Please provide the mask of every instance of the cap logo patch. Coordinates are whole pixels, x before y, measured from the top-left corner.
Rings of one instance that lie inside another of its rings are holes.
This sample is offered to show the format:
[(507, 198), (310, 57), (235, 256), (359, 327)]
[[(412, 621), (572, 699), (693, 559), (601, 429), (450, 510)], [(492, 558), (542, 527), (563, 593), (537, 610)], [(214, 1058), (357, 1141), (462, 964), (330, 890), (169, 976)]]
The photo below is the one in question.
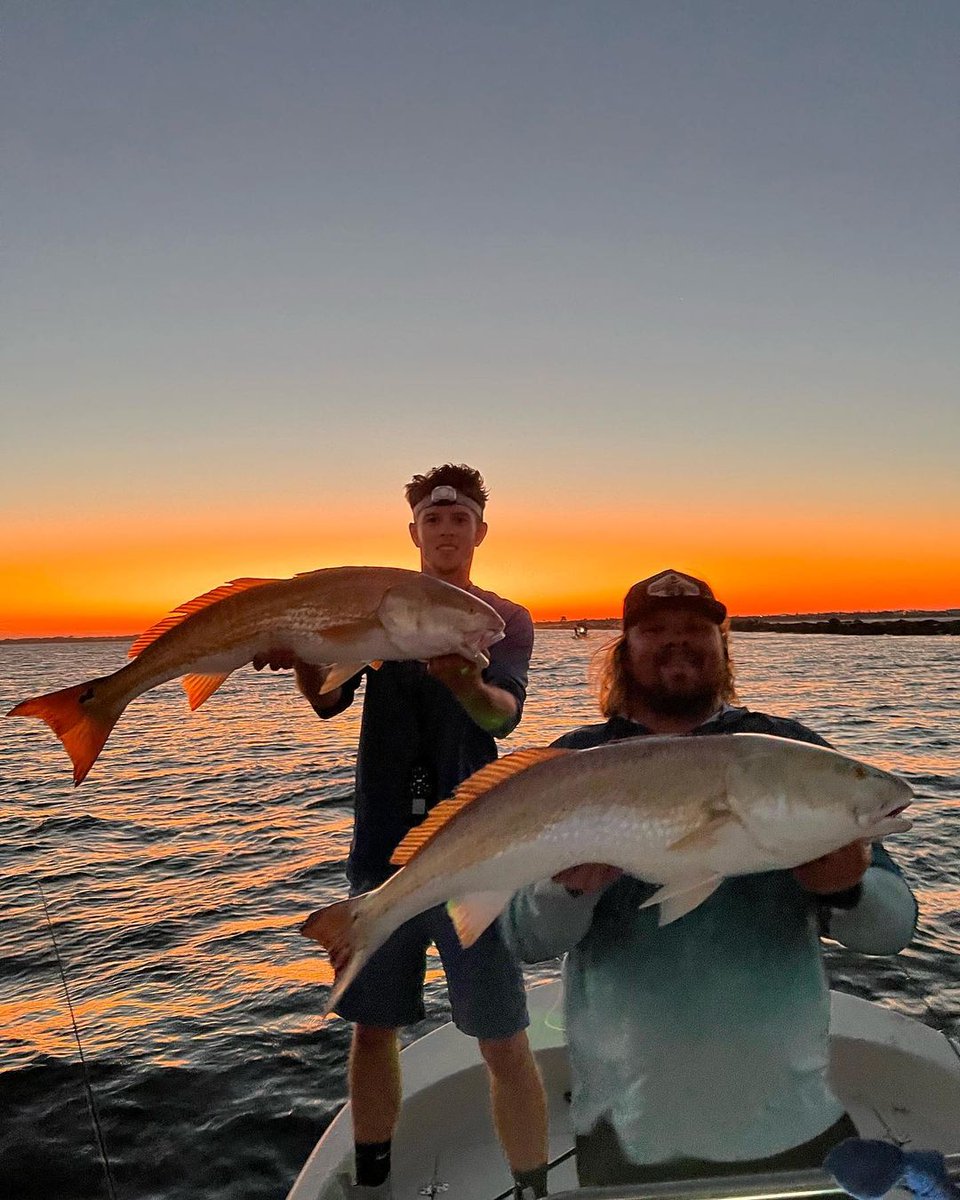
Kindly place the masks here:
[(648, 585), (646, 591), (648, 596), (661, 597), (694, 596), (701, 596), (701, 590), (692, 579), (680, 575), (674, 572), (668, 572)]

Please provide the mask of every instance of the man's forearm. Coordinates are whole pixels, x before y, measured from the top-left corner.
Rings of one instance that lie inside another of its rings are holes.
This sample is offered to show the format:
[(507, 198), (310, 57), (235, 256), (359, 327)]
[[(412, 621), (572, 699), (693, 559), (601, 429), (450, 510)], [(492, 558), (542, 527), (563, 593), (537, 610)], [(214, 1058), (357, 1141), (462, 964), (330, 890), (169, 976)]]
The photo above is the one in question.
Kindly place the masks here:
[(482, 664), (453, 654), (435, 657), (427, 662), (427, 669), (431, 676), (446, 686), (478, 727), (497, 737), (503, 737), (515, 727), (519, 713), (519, 701), (512, 692), (484, 679)]
[(477, 681), (467, 690), (460, 694), (455, 693), (462, 706), (474, 722), (481, 728), (495, 736), (502, 736), (511, 731), (516, 722), (518, 704), (515, 696), (506, 690), (482, 680)]

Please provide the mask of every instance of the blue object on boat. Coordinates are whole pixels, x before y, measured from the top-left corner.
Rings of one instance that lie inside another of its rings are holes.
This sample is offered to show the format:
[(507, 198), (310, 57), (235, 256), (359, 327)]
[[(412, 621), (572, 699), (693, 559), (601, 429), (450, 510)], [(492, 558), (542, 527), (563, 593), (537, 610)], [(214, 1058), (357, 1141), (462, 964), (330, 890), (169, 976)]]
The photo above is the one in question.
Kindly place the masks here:
[(831, 1174), (845, 1191), (857, 1200), (877, 1200), (900, 1183), (923, 1200), (960, 1200), (960, 1190), (950, 1180), (943, 1155), (936, 1151), (906, 1151), (889, 1141), (849, 1138), (832, 1149), (823, 1161), (824, 1170)]

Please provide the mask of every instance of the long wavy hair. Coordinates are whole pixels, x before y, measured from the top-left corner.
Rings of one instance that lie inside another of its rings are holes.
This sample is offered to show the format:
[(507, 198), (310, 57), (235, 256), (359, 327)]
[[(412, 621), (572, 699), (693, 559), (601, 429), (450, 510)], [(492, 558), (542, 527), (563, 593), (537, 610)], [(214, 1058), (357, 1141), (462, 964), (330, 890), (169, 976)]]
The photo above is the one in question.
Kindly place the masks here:
[[(591, 682), (597, 693), (602, 715), (607, 718), (620, 715), (627, 716), (634, 708), (634, 684), (626, 663), (626, 631), (613, 641), (601, 647), (593, 657), (590, 669)], [(734, 703), (738, 699), (735, 686), (735, 669), (729, 653), (729, 621), (724, 621), (720, 628), (724, 657), (725, 671), (719, 699), (725, 703)]]

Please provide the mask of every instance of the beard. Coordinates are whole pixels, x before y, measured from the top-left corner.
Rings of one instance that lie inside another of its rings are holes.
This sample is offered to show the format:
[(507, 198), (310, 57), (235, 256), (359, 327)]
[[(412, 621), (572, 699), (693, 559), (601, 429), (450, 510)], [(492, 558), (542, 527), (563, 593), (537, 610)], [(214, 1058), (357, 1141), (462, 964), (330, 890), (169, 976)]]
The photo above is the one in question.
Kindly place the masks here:
[(721, 704), (719, 689), (715, 686), (706, 684), (682, 691), (661, 686), (648, 687), (634, 684), (630, 690), (632, 699), (651, 712), (664, 717), (686, 719), (699, 722), (706, 719), (714, 713)]
[[(719, 662), (713, 663), (705, 656), (689, 650), (667, 650), (658, 655), (655, 661), (654, 682), (642, 683), (633, 679), (629, 689), (632, 698), (649, 711), (663, 717), (701, 722), (710, 716), (721, 706), (726, 678), (725, 663)], [(689, 669), (679, 678), (670, 678), (670, 667), (678, 661)]]

